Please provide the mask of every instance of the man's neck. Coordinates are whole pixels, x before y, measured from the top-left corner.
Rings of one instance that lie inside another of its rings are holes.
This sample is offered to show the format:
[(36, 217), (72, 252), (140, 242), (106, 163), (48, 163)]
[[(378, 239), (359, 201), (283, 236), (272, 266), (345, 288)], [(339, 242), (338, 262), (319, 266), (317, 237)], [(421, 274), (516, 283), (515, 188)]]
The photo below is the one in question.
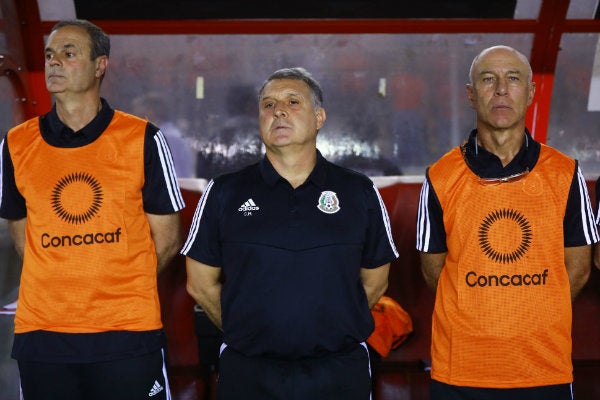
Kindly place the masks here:
[(95, 118), (102, 106), (100, 97), (96, 96), (81, 97), (75, 98), (56, 95), (56, 111), (61, 122), (76, 132), (80, 130), (90, 123)]
[(288, 181), (293, 188), (297, 188), (304, 183), (313, 170), (316, 164), (316, 149), (313, 147), (311, 151), (284, 151), (274, 152), (267, 150), (266, 155), (269, 160), (278, 174)]
[(478, 129), (476, 139), (476, 146), (481, 147), (495, 155), (499, 158), (503, 166), (505, 166), (509, 164), (519, 152), (525, 140), (525, 126), (514, 129), (500, 130)]

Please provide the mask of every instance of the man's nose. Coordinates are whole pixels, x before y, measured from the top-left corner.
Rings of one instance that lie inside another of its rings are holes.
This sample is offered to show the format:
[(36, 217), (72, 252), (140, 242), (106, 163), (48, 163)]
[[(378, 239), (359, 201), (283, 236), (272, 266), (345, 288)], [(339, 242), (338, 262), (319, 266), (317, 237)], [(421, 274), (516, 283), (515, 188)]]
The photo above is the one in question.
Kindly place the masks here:
[(51, 55), (46, 57), (46, 63), (49, 65), (56, 65), (60, 63), (60, 61), (55, 55)]
[(507, 89), (508, 85), (506, 80), (504, 79), (499, 79), (497, 80), (496, 89), (496, 94), (499, 95), (504, 95), (507, 93)]
[(287, 112), (284, 107), (280, 106), (276, 106), (274, 114), (277, 117), (287, 117)]

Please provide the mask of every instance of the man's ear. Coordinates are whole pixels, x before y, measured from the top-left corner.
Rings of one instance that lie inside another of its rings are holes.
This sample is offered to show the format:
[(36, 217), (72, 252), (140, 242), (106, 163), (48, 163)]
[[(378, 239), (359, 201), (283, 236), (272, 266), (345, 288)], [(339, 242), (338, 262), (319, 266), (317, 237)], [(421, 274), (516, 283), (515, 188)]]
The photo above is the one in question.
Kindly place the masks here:
[(471, 107), (471, 108), (475, 108), (475, 91), (473, 85), (474, 84), (469, 83), (467, 84), (466, 85), (466, 92), (467, 98)]
[(532, 81), (532, 82), (529, 83), (528, 88), (529, 91), (528, 96), (528, 100), (527, 104), (528, 106), (532, 104), (535, 93), (536, 85), (536, 83)]
[(101, 78), (105, 73), (108, 63), (108, 57), (104, 56), (99, 56), (96, 60), (96, 70), (95, 75), (97, 78)]
[(324, 109), (325, 108), (320, 107), (319, 108), (316, 112), (317, 124), (317, 130), (321, 129), (326, 119), (326, 113)]

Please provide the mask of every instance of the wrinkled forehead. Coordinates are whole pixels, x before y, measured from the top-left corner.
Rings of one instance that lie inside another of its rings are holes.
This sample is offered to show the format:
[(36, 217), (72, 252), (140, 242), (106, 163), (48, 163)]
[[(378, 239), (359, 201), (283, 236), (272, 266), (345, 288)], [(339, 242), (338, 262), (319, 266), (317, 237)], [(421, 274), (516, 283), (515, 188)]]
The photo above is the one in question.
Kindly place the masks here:
[(524, 57), (514, 50), (502, 48), (498, 48), (496, 49), (492, 49), (481, 54), (476, 61), (473, 70), (473, 75), (479, 75), (487, 73), (518, 73), (527, 76), (529, 72), (528, 62)]
[(299, 79), (275, 79), (266, 83), (261, 93), (261, 99), (272, 97), (291, 96), (306, 96), (310, 94), (310, 89), (306, 83)]
[(50, 33), (46, 43), (46, 50), (57, 50), (68, 47), (75, 47), (83, 50), (90, 49), (91, 45), (90, 38), (86, 30), (77, 26), (64, 26)]

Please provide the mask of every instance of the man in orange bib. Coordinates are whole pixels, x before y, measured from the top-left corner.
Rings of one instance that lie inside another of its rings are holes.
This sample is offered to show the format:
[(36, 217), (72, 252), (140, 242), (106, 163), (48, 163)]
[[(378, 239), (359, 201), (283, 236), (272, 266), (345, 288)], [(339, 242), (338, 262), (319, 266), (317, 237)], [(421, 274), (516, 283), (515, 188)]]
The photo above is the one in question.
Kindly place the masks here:
[(167, 142), (158, 128), (147, 121), (111, 108), (99, 94), (101, 82), (106, 71), (110, 49), (110, 39), (98, 26), (82, 20), (60, 22), (52, 29), (45, 47), (45, 84), (56, 100), (50, 113), (25, 122), (10, 130), (1, 144), (1, 172), (0, 217), (7, 219), (17, 250), (24, 259), (15, 322), (15, 335), (12, 356), (18, 361), (23, 398), (27, 400), (50, 398), (76, 400), (105, 399), (170, 399), (168, 380), (165, 371), (165, 345), (157, 288), (157, 273), (166, 266), (179, 249), (181, 242), (179, 211), (184, 207)]
[(468, 99), (477, 116), (476, 128), (463, 145), (453, 149), (428, 168), (420, 199), (417, 227), (417, 248), (421, 253), (421, 268), (426, 281), (436, 292), (432, 326), (431, 398), (435, 400), (472, 399), (572, 399), (571, 324), (571, 302), (586, 282), (590, 273), (593, 243), (600, 241), (585, 181), (577, 161), (534, 140), (525, 126), (526, 109), (531, 104), (535, 90), (530, 64), (523, 54), (508, 46), (495, 46), (484, 50), (474, 59), (470, 71), (471, 82), (466, 86)]

